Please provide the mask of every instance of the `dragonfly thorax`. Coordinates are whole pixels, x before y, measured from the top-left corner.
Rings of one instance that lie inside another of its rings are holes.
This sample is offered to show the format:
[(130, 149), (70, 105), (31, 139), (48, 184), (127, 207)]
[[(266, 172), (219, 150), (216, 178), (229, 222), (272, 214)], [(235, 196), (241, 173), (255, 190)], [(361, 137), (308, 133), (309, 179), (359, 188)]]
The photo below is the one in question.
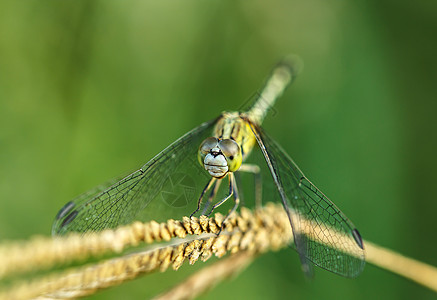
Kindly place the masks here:
[(209, 137), (203, 141), (199, 148), (198, 155), (199, 162), (211, 176), (218, 178), (222, 178), (229, 172), (234, 172), (238, 170), (242, 162), (242, 155), (240, 147), (236, 142), (230, 139), (220, 139), (213, 137)]

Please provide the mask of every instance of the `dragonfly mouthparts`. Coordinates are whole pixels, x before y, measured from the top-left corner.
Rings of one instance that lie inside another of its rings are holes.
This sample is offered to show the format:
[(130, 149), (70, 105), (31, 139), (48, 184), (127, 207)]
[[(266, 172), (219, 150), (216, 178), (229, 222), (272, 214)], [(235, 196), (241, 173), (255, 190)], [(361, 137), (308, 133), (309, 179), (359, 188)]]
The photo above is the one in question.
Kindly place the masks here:
[(208, 171), (210, 175), (214, 177), (219, 178), (223, 177), (227, 173), (229, 169), (228, 166), (227, 161), (223, 154), (220, 153), (219, 155), (213, 155), (216, 153), (211, 153), (207, 154), (204, 160), (204, 168)]

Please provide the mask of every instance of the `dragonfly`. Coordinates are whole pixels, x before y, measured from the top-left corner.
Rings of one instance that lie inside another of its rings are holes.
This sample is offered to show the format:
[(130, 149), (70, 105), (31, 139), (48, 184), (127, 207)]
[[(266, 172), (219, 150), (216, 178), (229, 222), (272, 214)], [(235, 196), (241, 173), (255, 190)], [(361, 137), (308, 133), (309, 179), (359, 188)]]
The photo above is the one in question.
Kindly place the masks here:
[[(242, 172), (253, 173), (256, 179), (261, 170), (257, 164), (251, 164), (246, 161), (253, 149), (257, 149), (262, 155), (266, 171), (271, 177), (276, 194), (288, 217), (293, 234), (293, 247), (297, 250), (304, 273), (311, 276), (315, 265), (342, 276), (353, 278), (361, 273), (365, 264), (365, 251), (360, 233), (346, 215), (308, 179), (280, 145), (269, 136), (261, 126), (264, 119), (284, 90), (296, 77), (299, 72), (298, 64), (289, 60), (283, 60), (275, 66), (262, 89), (249, 109), (242, 112), (223, 112), (217, 118), (201, 124), (175, 141), (140, 168), (120, 180), (112, 180), (80, 196), (64, 205), (56, 216), (52, 228), (52, 235), (63, 235), (71, 232), (88, 233), (131, 223), (136, 220), (156, 220), (159, 215), (164, 219), (181, 217), (191, 212), (191, 217), (203, 208), (201, 214), (210, 214), (229, 199), (234, 198), (234, 204), (229, 210), (228, 216), (240, 206), (241, 198), (235, 174)], [(260, 206), (262, 194), (261, 188), (256, 188), (255, 199)], [(220, 188), (221, 182), (228, 182), (225, 187)], [(255, 180), (255, 188), (259, 185), (259, 180)]]

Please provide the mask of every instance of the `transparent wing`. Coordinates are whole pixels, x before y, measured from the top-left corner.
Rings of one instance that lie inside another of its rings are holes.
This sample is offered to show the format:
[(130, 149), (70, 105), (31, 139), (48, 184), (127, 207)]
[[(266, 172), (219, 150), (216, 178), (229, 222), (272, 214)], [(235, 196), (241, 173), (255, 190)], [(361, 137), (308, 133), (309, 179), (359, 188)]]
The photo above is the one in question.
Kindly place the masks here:
[(276, 186), (280, 194), (284, 207), (288, 214), (293, 233), (295, 247), (299, 254), (305, 273), (311, 273), (311, 267), (308, 260), (322, 268), (346, 277), (357, 277), (362, 271), (365, 264), (363, 243), (359, 232), (348, 218), (315, 186), (309, 181), (283, 149), (262, 130), (253, 124), (251, 126), (271, 173)]
[(202, 124), (177, 140), (157, 155), (142, 167), (119, 181), (113, 180), (67, 203), (58, 213), (52, 227), (52, 235), (62, 235), (69, 232), (99, 231), (106, 228), (112, 228), (138, 220), (144, 221), (153, 219), (158, 221), (170, 218), (177, 218), (191, 213), (197, 206), (197, 198), (200, 193), (210, 178), (197, 161), (197, 154), (198, 148), (203, 139), (211, 135), (215, 120)]

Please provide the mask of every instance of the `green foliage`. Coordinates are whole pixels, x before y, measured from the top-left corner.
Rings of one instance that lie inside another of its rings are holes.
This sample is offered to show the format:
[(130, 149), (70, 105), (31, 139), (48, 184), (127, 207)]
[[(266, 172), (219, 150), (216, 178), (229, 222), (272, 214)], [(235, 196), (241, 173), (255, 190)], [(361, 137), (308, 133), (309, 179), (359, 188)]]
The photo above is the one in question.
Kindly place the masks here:
[[(365, 238), (437, 266), (434, 212), (437, 206), (433, 188), (437, 182), (436, 95), (437, 6), (434, 2), (382, 1), (353, 2), (345, 1), (285, 1), (59, 1), (4, 1), (0, 3), (0, 240), (24, 238), (34, 234), (49, 234), (54, 215), (65, 202), (107, 180), (140, 166), (186, 131), (226, 110), (238, 109), (255, 93), (273, 65), (287, 53), (298, 53), (305, 62), (304, 71), (278, 102), (264, 123), (266, 129), (287, 151), (310, 179), (330, 197), (355, 224)], [(242, 297), (256, 299), (293, 297), (312, 299), (366, 299), (383, 296), (387, 299), (414, 298), (426, 299), (435, 296), (423, 288), (369, 265), (357, 280), (349, 280), (318, 270), (314, 281), (305, 282), (295, 251), (283, 251), (262, 256), (236, 279), (221, 283), (204, 298)], [(95, 299), (141, 298), (148, 297), (183, 279), (189, 266), (180, 271), (157, 274), (104, 292)]]

